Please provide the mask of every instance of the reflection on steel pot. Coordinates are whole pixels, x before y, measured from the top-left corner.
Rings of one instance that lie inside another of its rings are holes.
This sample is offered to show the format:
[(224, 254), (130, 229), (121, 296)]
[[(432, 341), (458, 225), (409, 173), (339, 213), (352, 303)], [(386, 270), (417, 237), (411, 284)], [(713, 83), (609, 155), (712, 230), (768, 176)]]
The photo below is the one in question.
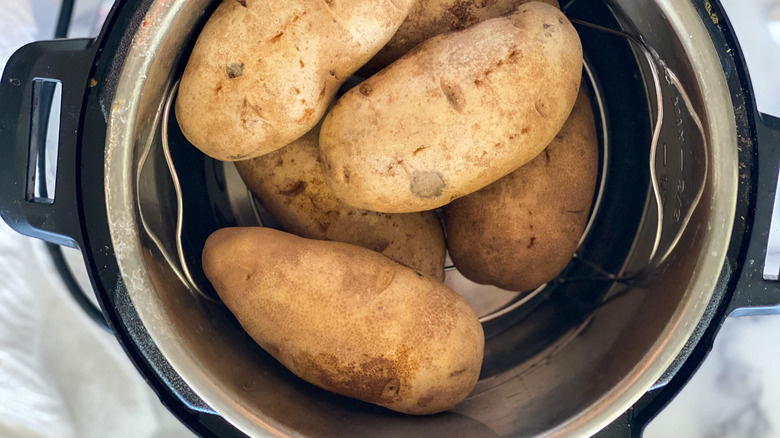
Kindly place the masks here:
[[(0, 215), (19, 232), (81, 249), (106, 320), (142, 374), (176, 415), (201, 435), (362, 436), (578, 436), (599, 433), (615, 437), (635, 434), (681, 387), (706, 354), (723, 318), (730, 312), (775, 311), (780, 301), (775, 284), (762, 279), (759, 265), (743, 267), (744, 259), (764, 260), (780, 156), (771, 143), (780, 143), (780, 123), (757, 113), (738, 44), (716, 1), (659, 0), (648, 2), (617, 0), (562, 2), (582, 38), (588, 88), (600, 128), (600, 177), (591, 217), (576, 256), (557, 279), (536, 290), (517, 295), (472, 284), (450, 268), (446, 278), (479, 312), (486, 336), (484, 365), (478, 385), (468, 398), (448, 413), (429, 417), (405, 416), (323, 391), (299, 380), (259, 348), (217, 299), (200, 269), (200, 252), (209, 233), (226, 225), (274, 224), (251, 200), (232, 165), (208, 159), (185, 141), (170, 111), (173, 85), (179, 77), (200, 27), (218, 2), (206, 0), (147, 0), (117, 4), (98, 39), (34, 43), (19, 50), (7, 65), (0, 86), (0, 144), (5, 158), (0, 164)], [(62, 114), (54, 194), (36, 171), (45, 157), (47, 98), (52, 80), (61, 82)]]

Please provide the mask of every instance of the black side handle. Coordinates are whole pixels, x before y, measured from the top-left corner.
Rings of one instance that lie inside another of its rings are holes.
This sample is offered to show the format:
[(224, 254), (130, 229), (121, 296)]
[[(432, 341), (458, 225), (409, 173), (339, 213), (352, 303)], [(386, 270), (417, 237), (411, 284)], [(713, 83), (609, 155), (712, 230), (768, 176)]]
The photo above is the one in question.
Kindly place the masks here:
[(780, 199), (778, 198), (780, 185), (780, 118), (763, 114), (756, 120), (757, 130), (758, 170), (756, 206), (753, 221), (752, 231), (743, 269), (734, 294), (730, 302), (728, 311), (731, 316), (774, 314), (780, 313), (780, 255)]
[(0, 84), (0, 190), (0, 215), (16, 232), (53, 243), (76, 248), (80, 246), (82, 238), (77, 185), (78, 171), (77, 150), (83, 103), (95, 54), (91, 39), (74, 39), (31, 43), (19, 49), (7, 63)]

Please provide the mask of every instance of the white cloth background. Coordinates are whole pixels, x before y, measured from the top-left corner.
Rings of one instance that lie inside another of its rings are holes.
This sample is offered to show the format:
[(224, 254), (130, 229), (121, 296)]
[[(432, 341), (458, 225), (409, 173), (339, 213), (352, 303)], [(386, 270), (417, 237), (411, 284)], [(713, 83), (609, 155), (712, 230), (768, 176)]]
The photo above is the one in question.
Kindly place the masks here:
[(99, 329), (93, 321), (89, 320), (66, 291), (41, 243), (12, 232), (4, 223), (0, 223), (0, 347), (0, 437), (50, 438), (111, 437), (143, 438), (186, 437), (193, 436), (160, 403), (129, 361), (112, 335)]
[[(105, 437), (172, 438), (193, 436), (161, 404), (136, 371), (112, 336), (101, 330), (85, 316), (68, 294), (40, 242), (16, 234), (0, 221), (0, 438), (100, 438)], [(780, 325), (780, 317), (730, 319), (724, 326), (711, 355), (684, 391), (651, 425), (647, 437), (780, 437)], [(752, 72), (761, 110), (780, 116), (780, 47), (772, 42), (770, 33), (776, 34), (780, 45), (780, 0), (724, 0), (739, 35)], [(0, 0), (0, 67), (4, 66), (13, 51), (28, 41), (51, 38), (60, 0)], [(93, 30), (95, 13), (102, 0), (77, 0), (72, 23), (89, 31)], [(776, 23), (766, 26), (767, 17), (775, 17)]]

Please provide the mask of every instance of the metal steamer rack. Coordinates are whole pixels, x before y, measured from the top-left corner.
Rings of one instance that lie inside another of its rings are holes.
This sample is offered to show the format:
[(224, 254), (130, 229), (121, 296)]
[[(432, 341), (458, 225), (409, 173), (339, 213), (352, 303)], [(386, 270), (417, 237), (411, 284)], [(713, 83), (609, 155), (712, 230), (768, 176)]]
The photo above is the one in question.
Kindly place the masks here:
[[(448, 259), (445, 268), (445, 283), (460, 293), (474, 308), (483, 324), (510, 315), (529, 313), (540, 300), (559, 298), (552, 295), (556, 288), (567, 286), (566, 297), (585, 306), (603, 306), (652, 276), (661, 274), (687, 228), (707, 185), (708, 166), (706, 150), (708, 146), (702, 123), (678, 77), (643, 39), (621, 30), (617, 30), (569, 17), (576, 27), (590, 29), (627, 39), (642, 65), (646, 85), (651, 82), (654, 88), (646, 90), (650, 107), (652, 140), (645, 152), (649, 167), (649, 182), (644, 198), (636, 201), (645, 203), (640, 229), (633, 238), (631, 254), (617, 270), (605, 268), (599, 261), (590, 259), (585, 250), (594, 225), (603, 210), (607, 171), (610, 164), (610, 148), (622, 147), (610, 142), (603, 92), (586, 53), (583, 71), (600, 135), (600, 174), (588, 224), (581, 238), (579, 247), (568, 267), (555, 280), (532, 291), (518, 293), (473, 283), (462, 277)], [(200, 269), (200, 247), (189, 243), (186, 235), (196, 229), (197, 211), (189, 211), (185, 221), (186, 195), (179, 175), (193, 162), (177, 157), (185, 148), (195, 149), (185, 141), (171, 141), (171, 129), (179, 129), (171, 120), (170, 113), (178, 88), (179, 80), (169, 85), (166, 98), (158, 106), (153, 127), (137, 159), (135, 193), (142, 193), (141, 184), (164, 185), (177, 205), (175, 218), (163, 218), (160, 209), (138, 197), (137, 208), (145, 234), (164, 258), (178, 278), (202, 304), (223, 305)], [(224, 225), (259, 226), (274, 226), (274, 221), (262, 208), (240, 179), (233, 165), (206, 158), (206, 167), (211, 166), (216, 176), (213, 185), (225, 204)], [(587, 290), (586, 285), (595, 283), (608, 286), (594, 299), (581, 297)], [(166, 164), (164, 169), (150, 170), (152, 161)], [(697, 140), (691, 141), (688, 128), (694, 127)], [(162, 154), (165, 160), (149, 160), (151, 154)], [(158, 180), (167, 174), (166, 184)]]

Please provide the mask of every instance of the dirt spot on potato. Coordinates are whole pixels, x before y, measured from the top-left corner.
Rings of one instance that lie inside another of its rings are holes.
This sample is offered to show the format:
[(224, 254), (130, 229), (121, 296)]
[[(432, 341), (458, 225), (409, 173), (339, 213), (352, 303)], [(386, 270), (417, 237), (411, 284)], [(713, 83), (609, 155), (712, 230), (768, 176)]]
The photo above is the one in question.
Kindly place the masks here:
[(271, 43), (275, 43), (279, 41), (284, 34), (284, 33), (285, 32), (281, 31), (278, 33), (273, 37), (269, 39), (270, 44)]
[[(303, 115), (299, 121), (299, 123), (305, 123), (311, 119), (311, 118), (314, 114), (315, 110), (311, 108), (306, 108)], [(306, 101), (302, 101), (303, 104)]]
[(440, 172), (431, 170), (418, 171), (417, 170), (412, 173), (411, 178), (410, 189), (411, 193), (420, 198), (433, 198), (441, 195), (443, 190), (446, 186), (443, 176)]
[(388, 240), (384, 239), (382, 239), (374, 242), (370, 245), (369, 249), (373, 250), (373, 251), (381, 253), (385, 250), (390, 246), (392, 242)]
[(323, 234), (327, 232), (331, 225), (331, 223), (327, 221), (323, 221), (318, 224), (320, 230)]
[(258, 106), (253, 104), (245, 97), (242, 103), (242, 107), (244, 110), (248, 109), (250, 110), (258, 116), (262, 118), (263, 117), (262, 113), (262, 109)]
[(226, 71), (228, 78), (232, 79), (240, 77), (243, 75), (244, 66), (244, 62), (233, 62), (226, 65)]
[(417, 402), (417, 406), (423, 408), (427, 407), (433, 400), (434, 396), (425, 396), (420, 398)]
[(302, 59), (299, 59), (299, 64), (301, 68), (304, 68), (305, 66), (305, 64)]
[(532, 236), (529, 241), (529, 244), (527, 246), (528, 249), (532, 248), (534, 246), (536, 239), (536, 237), (534, 236)]
[(544, 151), (545, 161), (546, 165), (550, 165), (551, 159), (548, 149), (545, 149)]
[(465, 99), (464, 94), (459, 84), (447, 81), (443, 77), (440, 81), (440, 87), (449, 104), (458, 112), (461, 113), (465, 103)]
[(450, 372), (450, 377), (454, 377), (463, 373), (468, 370), (466, 369), (468, 368), (462, 368), (464, 369), (457, 370), (451, 373)]
[(472, 11), (474, 4), (473, 0), (467, 1), (459, 1), (447, 11), (452, 17), (449, 28), (457, 31), (462, 30), (476, 23), (478, 19), (474, 15)]
[(238, 4), (239, 3), (242, 6), (246, 8), (247, 7), (247, 3), (246, 0), (236, 0)]
[(413, 156), (415, 156), (420, 152), (426, 149), (426, 146), (421, 146), (417, 148), (416, 148), (414, 152), (413, 151)]
[(359, 93), (364, 96), (369, 96), (373, 90), (370, 84), (368, 84), (364, 82), (359, 87)]
[(284, 190), (280, 190), (278, 193), (283, 196), (292, 197), (296, 196), (302, 193), (306, 188), (308, 184), (304, 181), (297, 181), (289, 188)]
[(382, 398), (387, 399), (392, 399), (397, 395), (400, 390), (400, 380), (397, 378), (392, 378), (386, 383), (382, 393)]
[(335, 355), (328, 353), (320, 353), (315, 356), (304, 352), (292, 357), (292, 361), (296, 369), (304, 375), (311, 377), (315, 382), (332, 391), (350, 397), (378, 404), (391, 402), (396, 399), (403, 386), (403, 382), (408, 381), (415, 375), (419, 365), (409, 358), (408, 348), (400, 348), (395, 353), (395, 357), (380, 356), (376, 357), (367, 357), (365, 361), (358, 363), (344, 363)]

